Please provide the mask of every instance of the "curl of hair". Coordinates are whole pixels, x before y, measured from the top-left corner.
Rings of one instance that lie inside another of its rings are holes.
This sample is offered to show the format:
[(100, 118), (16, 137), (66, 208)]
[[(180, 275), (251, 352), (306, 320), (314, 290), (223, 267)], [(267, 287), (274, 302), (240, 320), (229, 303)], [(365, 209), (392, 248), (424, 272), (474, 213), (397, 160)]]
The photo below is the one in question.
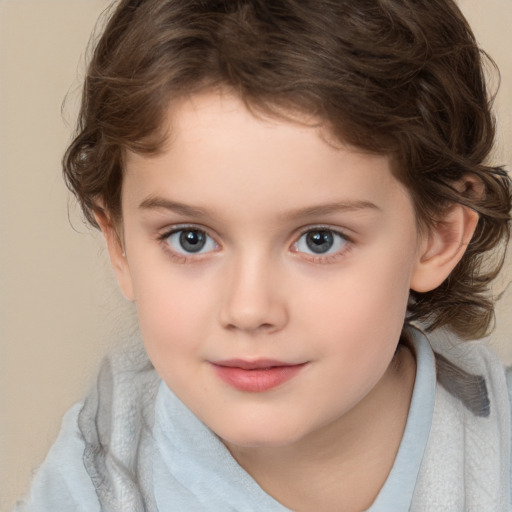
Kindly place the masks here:
[[(250, 110), (293, 119), (293, 113), (305, 113), (321, 120), (336, 137), (366, 151), (390, 155), (395, 163), (395, 176), (406, 185), (414, 202), (419, 226), (426, 229), (441, 221), (443, 212), (455, 201), (479, 212), (478, 226), (465, 254), (453, 273), (439, 288), (427, 293), (410, 292), (409, 319), (424, 322), (428, 328), (447, 327), (465, 339), (485, 334), (493, 318), (493, 302), (487, 291), (503, 262), (504, 252), (493, 260), (487, 253), (508, 242), (511, 201), (510, 181), (503, 168), (486, 164), (494, 142), (494, 120), (484, 78), (483, 60), (487, 58), (479, 48), (466, 21), (453, 0), (221, 0), (123, 0), (116, 7), (95, 47), (86, 77), (76, 137), (63, 158), (65, 181), (79, 200), (86, 219), (97, 228), (93, 211), (104, 208), (114, 221), (120, 221), (124, 155), (129, 151), (150, 154), (158, 152), (165, 139), (163, 123), (171, 105), (182, 97), (211, 88), (225, 88), (240, 96)], [(469, 174), (484, 184), (482, 195), (470, 190), (458, 192), (455, 184)]]

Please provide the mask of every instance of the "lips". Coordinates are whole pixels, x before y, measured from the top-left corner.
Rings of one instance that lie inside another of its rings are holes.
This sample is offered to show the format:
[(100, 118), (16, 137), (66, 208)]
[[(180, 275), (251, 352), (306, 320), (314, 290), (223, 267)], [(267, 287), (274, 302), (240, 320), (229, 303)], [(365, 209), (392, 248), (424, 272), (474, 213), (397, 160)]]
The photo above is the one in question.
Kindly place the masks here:
[(268, 359), (262, 359), (254, 361), (249, 361), (237, 359), (221, 361), (211, 363), (214, 370), (218, 377), (226, 383), (237, 390), (249, 392), (263, 392), (274, 388), (293, 378), (305, 367), (306, 363), (294, 364)]

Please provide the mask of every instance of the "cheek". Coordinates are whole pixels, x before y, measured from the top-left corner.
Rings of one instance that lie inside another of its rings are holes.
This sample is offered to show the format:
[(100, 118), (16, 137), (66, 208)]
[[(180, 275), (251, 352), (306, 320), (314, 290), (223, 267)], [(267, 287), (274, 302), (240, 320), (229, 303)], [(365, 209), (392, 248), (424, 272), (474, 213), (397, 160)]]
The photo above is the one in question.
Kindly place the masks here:
[(208, 319), (214, 313), (207, 286), (198, 279), (187, 279), (180, 275), (163, 272), (160, 273), (144, 270), (135, 274), (134, 285), (136, 293), (136, 304), (142, 337), (149, 352), (156, 350), (164, 352), (172, 352), (176, 353), (187, 350), (192, 350), (201, 343), (201, 339), (206, 335)]
[(376, 347), (392, 354), (400, 336), (406, 311), (409, 294), (409, 284), (413, 259), (403, 251), (389, 250), (381, 250), (359, 259), (345, 269), (341, 269), (324, 281), (309, 285), (313, 291), (309, 303), (304, 300), (301, 308), (303, 312), (303, 328), (313, 325), (317, 327), (318, 339), (331, 340), (335, 350), (342, 352), (347, 358), (352, 359), (375, 352)]
[[(373, 265), (366, 265), (354, 266), (347, 271), (342, 270), (328, 282), (319, 284), (316, 293), (312, 292), (313, 300), (309, 303), (316, 313), (327, 319), (327, 325), (339, 321), (342, 326), (358, 325), (364, 329), (365, 325), (360, 323), (365, 319), (372, 318), (384, 320), (385, 319), (402, 321), (409, 294), (409, 281), (410, 273), (406, 266), (394, 265)], [(313, 283), (310, 288), (316, 288)], [(325, 322), (319, 321), (319, 325)]]

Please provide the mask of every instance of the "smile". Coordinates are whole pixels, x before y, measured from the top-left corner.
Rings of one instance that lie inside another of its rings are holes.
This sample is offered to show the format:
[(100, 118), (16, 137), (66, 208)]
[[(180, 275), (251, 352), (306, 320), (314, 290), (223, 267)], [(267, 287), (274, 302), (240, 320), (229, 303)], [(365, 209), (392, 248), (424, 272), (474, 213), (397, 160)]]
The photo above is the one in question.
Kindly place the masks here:
[(253, 392), (263, 392), (276, 387), (291, 379), (298, 374), (307, 363), (295, 364), (289, 364), (278, 361), (272, 360), (244, 361), (246, 360), (229, 360), (212, 363), (212, 366), (218, 377), (229, 385), (240, 391)]

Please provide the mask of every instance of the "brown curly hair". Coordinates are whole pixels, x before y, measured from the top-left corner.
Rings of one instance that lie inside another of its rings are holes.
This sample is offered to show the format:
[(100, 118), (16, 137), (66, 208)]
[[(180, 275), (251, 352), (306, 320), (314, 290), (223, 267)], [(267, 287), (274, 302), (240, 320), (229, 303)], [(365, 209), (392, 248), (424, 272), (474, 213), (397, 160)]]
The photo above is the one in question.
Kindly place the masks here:
[[(413, 199), (420, 228), (429, 229), (452, 202), (462, 203), (480, 214), (475, 234), (457, 268), (439, 288), (426, 293), (411, 292), (408, 319), (422, 321), (428, 328), (447, 327), (465, 339), (479, 337), (487, 331), (493, 320), (493, 302), (486, 290), (502, 265), (504, 250), (498, 258), (483, 257), (487, 252), (508, 241), (512, 190), (505, 169), (486, 164), (494, 142), (494, 124), (482, 68), (484, 60), (493, 63), (478, 47), (466, 20), (452, 0), (176, 0), (123, 0), (116, 5), (97, 43), (86, 76), (77, 133), (63, 160), (65, 180), (80, 202), (86, 219), (97, 228), (93, 213), (102, 205), (114, 221), (122, 221), (121, 194), (123, 175), (123, 156), (127, 150), (148, 154), (157, 153), (166, 136), (161, 129), (169, 104), (185, 95), (220, 86), (237, 93), (249, 108), (282, 117), (288, 112), (303, 112), (321, 119), (339, 139), (371, 152), (390, 155), (395, 160), (395, 176), (406, 185)], [(483, 184), (484, 192), (458, 191), (455, 184), (469, 175)]]

